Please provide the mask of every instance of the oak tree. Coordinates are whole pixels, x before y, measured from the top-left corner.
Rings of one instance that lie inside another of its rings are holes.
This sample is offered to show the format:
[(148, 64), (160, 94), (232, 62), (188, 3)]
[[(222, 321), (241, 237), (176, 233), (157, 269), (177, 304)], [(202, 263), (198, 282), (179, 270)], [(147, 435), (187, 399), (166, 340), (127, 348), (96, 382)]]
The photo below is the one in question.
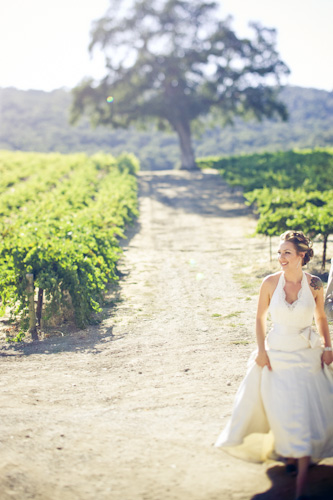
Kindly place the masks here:
[(252, 38), (238, 37), (232, 27), (232, 18), (221, 19), (218, 3), (213, 1), (188, 0), (110, 0), (110, 6), (104, 17), (94, 22), (91, 34), (90, 52), (99, 47), (105, 54), (106, 76), (99, 81), (84, 79), (73, 91), (71, 120), (74, 124), (84, 113), (90, 116), (92, 124), (126, 128), (132, 124), (155, 123), (160, 130), (171, 129), (177, 133), (181, 151), (181, 166), (186, 169), (196, 168), (192, 139), (193, 127), (208, 116), (224, 125), (232, 122), (236, 116), (262, 118), (276, 116), (286, 120), (287, 116), (286, 106), (279, 100), (278, 94), (281, 87), (281, 79), (290, 72), (276, 51), (276, 30), (252, 23)]

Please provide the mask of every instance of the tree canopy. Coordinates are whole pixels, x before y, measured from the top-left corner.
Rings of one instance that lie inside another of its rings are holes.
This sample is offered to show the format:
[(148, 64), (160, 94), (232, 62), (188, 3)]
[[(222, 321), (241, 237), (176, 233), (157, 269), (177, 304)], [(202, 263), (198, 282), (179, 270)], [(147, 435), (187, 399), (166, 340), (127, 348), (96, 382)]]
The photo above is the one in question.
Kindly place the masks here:
[(143, 123), (155, 121), (159, 129), (170, 127), (178, 134), (181, 151), (182, 166), (189, 169), (194, 168), (195, 163), (191, 140), (191, 128), (200, 118), (212, 113), (224, 123), (230, 123), (234, 116), (253, 116), (260, 119), (277, 115), (286, 120), (287, 114), (285, 106), (278, 98), (281, 79), (289, 70), (280, 58), (275, 48), (276, 31), (252, 23), (253, 39), (238, 37), (231, 27), (231, 18), (221, 20), (217, 3), (194, 0), (140, 0), (129, 2), (110, 0), (110, 6), (105, 16), (93, 24), (90, 50), (100, 47), (104, 51), (107, 74), (100, 82), (85, 78), (74, 90), (71, 120), (75, 123), (82, 114), (88, 114), (93, 124), (100, 124), (126, 128), (132, 123)]

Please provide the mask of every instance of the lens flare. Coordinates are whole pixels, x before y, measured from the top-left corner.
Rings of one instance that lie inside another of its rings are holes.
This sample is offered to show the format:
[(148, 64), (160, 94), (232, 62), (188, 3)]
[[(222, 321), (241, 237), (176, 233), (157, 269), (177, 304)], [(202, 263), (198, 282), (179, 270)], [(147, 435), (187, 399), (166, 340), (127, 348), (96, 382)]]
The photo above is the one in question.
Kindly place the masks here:
[(111, 96), (108, 96), (106, 100), (107, 100), (108, 103), (112, 103), (114, 100), (115, 99)]

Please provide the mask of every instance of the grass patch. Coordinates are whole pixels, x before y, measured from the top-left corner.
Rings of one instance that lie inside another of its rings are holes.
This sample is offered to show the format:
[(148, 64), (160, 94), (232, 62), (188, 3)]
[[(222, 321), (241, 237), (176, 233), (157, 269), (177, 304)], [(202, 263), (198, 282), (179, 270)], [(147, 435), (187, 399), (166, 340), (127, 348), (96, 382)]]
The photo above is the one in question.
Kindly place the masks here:
[(223, 315), (223, 319), (227, 319), (235, 317), (239, 317), (239, 315), (243, 312), (241, 311), (236, 311), (231, 313), (230, 313), (224, 316)]
[(254, 284), (250, 283), (243, 283), (242, 285), (241, 283), (241, 288), (247, 290), (252, 289), (254, 288)]

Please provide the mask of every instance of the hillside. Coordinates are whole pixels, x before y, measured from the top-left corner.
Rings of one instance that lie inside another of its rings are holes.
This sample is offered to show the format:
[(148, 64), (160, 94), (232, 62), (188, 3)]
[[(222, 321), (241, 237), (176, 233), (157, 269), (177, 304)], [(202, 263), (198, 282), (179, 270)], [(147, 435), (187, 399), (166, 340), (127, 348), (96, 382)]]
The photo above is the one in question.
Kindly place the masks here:
[[(88, 121), (84, 120), (76, 127), (69, 125), (68, 120), (71, 97), (70, 92), (63, 89), (47, 92), (32, 90), (24, 91), (13, 88), (0, 89), (1, 118), (0, 149), (47, 152), (57, 151), (63, 153), (84, 151), (89, 154), (100, 150), (117, 154), (126, 151), (134, 152), (140, 159), (143, 169), (173, 168), (178, 162), (179, 155), (177, 139), (174, 134), (163, 133), (152, 130), (140, 131), (132, 129), (128, 130), (114, 130), (103, 128), (91, 129)], [(212, 129), (207, 129), (205, 133), (194, 141), (197, 156), (238, 154), (248, 152), (287, 150), (293, 148), (309, 148), (333, 145), (333, 93), (321, 90), (296, 87), (286, 87), (282, 93), (282, 98), (288, 106), (290, 117), (286, 124), (278, 121), (248, 122), (237, 120), (234, 126), (223, 128), (216, 126)]]

